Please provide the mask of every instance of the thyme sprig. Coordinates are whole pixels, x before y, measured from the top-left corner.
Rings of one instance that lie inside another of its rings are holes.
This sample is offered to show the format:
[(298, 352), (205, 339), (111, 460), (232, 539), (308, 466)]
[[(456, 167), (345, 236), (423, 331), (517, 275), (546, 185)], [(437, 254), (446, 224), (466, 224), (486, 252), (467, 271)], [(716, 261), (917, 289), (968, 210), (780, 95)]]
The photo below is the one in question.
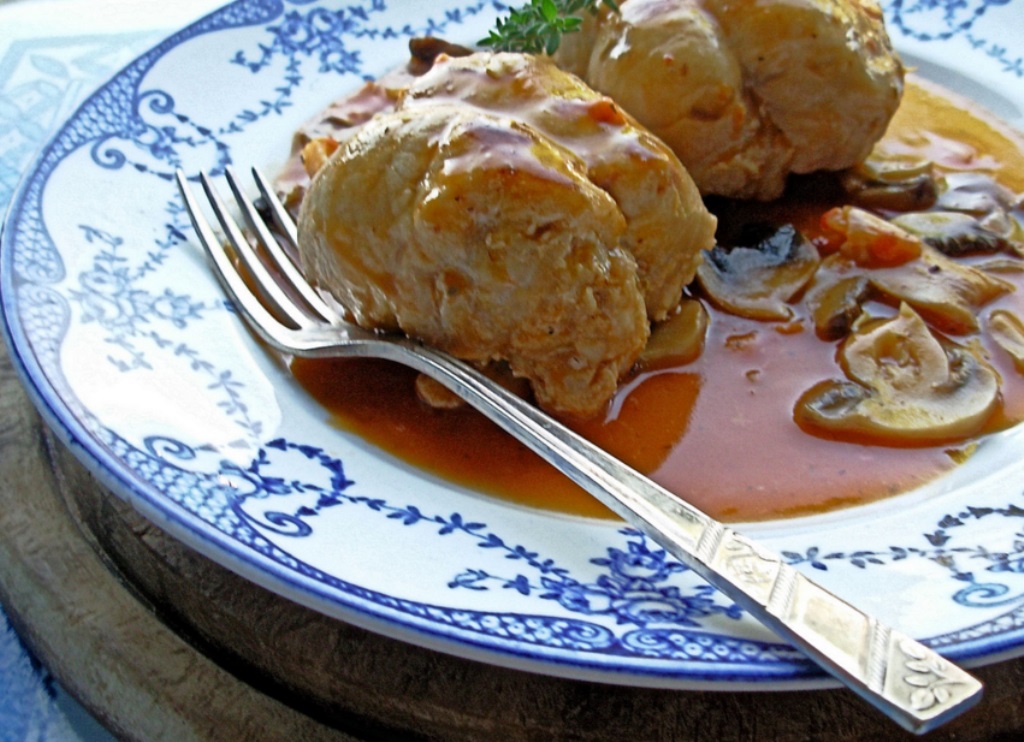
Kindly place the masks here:
[(615, 0), (530, 0), (529, 4), (516, 9), (511, 9), (507, 17), (499, 19), (487, 38), (481, 40), (479, 44), (500, 51), (510, 51), (553, 54), (559, 47), (563, 35), (577, 31), (583, 22), (583, 11), (595, 14), (601, 4), (617, 11), (618, 6)]

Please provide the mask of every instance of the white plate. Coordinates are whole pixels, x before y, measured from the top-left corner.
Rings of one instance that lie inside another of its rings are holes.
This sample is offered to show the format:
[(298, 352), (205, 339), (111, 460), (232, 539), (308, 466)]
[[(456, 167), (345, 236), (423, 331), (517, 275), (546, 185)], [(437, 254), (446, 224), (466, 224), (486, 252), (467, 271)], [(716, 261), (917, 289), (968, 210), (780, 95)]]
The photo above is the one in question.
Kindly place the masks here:
[[(489, 0), (239, 1), (188, 27), (130, 65), (87, 101), (45, 148), (14, 198), (1, 239), (4, 327), (16, 366), (47, 420), (102, 480), (176, 537), (263, 586), (333, 616), (412, 642), (496, 664), (580, 678), (639, 685), (776, 689), (827, 683), (817, 669), (637, 533), (613, 523), (540, 512), (491, 499), (425, 475), (328, 424), (325, 414), (250, 337), (227, 306), (193, 241), (171, 177), (175, 168), (218, 170), (231, 161), (273, 172), (283, 163), (292, 130), (331, 99), (404, 60), (409, 36), (429, 33), (468, 43), (482, 37), (503, 7)], [(1012, 431), (986, 441), (968, 464), (925, 489), (877, 504), (824, 516), (749, 526), (745, 529), (843, 597), (957, 659), (978, 664), (1022, 651), (1024, 612), (1024, 432)], [(957, 3), (890, 3), (891, 34), (910, 65), (974, 98), (1019, 127), (1024, 99), (1020, 0)]]

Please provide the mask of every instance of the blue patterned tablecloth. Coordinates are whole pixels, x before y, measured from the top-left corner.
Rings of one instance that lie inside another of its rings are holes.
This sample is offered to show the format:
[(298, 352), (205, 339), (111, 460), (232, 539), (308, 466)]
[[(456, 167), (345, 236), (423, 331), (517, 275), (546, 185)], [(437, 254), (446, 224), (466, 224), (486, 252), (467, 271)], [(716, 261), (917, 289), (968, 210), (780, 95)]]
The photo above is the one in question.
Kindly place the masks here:
[[(20, 177), (53, 130), (69, 116), (84, 97), (132, 59), (175, 30), (222, 3), (216, 0), (0, 0), (0, 215), (4, 214)], [(0, 609), (0, 742), (97, 741), (110, 739), (106, 732), (61, 689), (25, 648)]]

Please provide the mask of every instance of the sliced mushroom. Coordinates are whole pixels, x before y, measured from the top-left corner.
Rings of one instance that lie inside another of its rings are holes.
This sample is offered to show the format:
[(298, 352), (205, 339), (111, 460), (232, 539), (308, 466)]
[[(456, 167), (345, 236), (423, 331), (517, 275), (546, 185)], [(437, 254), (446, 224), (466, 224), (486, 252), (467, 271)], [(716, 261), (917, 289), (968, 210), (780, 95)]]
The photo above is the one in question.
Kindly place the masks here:
[(956, 334), (965, 334), (979, 329), (978, 312), (987, 303), (1000, 296), (1014, 290), (1013, 284), (969, 265), (956, 262), (929, 246), (924, 246), (920, 258), (896, 267), (874, 270), (867, 274), (870, 282), (874, 288), (898, 302), (906, 302), (941, 330)]
[(1007, 258), (1004, 263), (991, 260), (974, 266), (961, 264), (948, 258), (931, 247), (925, 246), (919, 259), (891, 268), (868, 270), (838, 252), (823, 260), (807, 292), (805, 301), (819, 337), (825, 340), (836, 340), (846, 336), (865, 302), (873, 298), (888, 299), (893, 303), (907, 302), (941, 330), (955, 334), (964, 334), (979, 330), (978, 315), (980, 309), (994, 299), (1013, 290), (1013, 285), (993, 274), (1022, 269), (1021, 261)]
[(826, 381), (814, 386), (799, 399), (793, 415), (799, 424), (807, 429), (843, 438), (886, 444), (929, 443), (961, 439), (979, 432), (999, 403), (999, 377), (985, 362), (976, 349), (941, 341), (929, 329), (921, 317), (905, 303), (895, 317), (861, 322), (840, 348), (840, 362), (850, 381)]
[(1008, 211), (1021, 206), (1020, 197), (988, 175), (980, 172), (961, 172), (945, 175), (940, 184), (940, 192), (935, 205), (938, 209), (964, 212), (982, 217), (996, 211)]
[(938, 194), (938, 185), (933, 173), (933, 162), (922, 158), (886, 156), (874, 153), (865, 160), (844, 172), (840, 181), (852, 204), (863, 208), (902, 212), (923, 210), (933, 207)]
[(903, 214), (892, 219), (892, 223), (919, 237), (927, 244), (950, 256), (957, 257), (971, 254), (1005, 252), (1021, 254), (1022, 248), (1005, 234), (998, 233), (984, 226), (981, 221), (969, 214), (955, 211), (933, 211)]
[(972, 264), (979, 269), (991, 273), (1017, 273), (1024, 272), (1024, 261), (1016, 258), (1002, 257), (997, 257), (988, 259)]
[(697, 278), (703, 289), (715, 303), (730, 313), (758, 320), (785, 321), (793, 317), (793, 309), (786, 303), (799, 293), (813, 276), (820, 260), (817, 248), (791, 225), (784, 225), (752, 246), (740, 246), (729, 248), (718, 246), (705, 253), (705, 259), (697, 271)]
[(1010, 355), (1018, 372), (1024, 374), (1024, 322), (1015, 314), (1006, 310), (996, 310), (991, 313), (987, 323), (989, 332), (993, 340)]
[(935, 207), (940, 210), (961, 212), (974, 216), (983, 228), (1011, 242), (1012, 247), (1019, 252), (1024, 252), (1021, 242), (1024, 238), (1024, 231), (1011, 212), (1024, 206), (1024, 198), (1014, 193), (987, 174), (975, 172), (952, 173), (944, 177), (941, 184), (941, 191)]
[(829, 341), (841, 339), (847, 335), (853, 323), (861, 313), (863, 303), (871, 296), (871, 283), (863, 272), (855, 271), (852, 276), (847, 272), (835, 270), (836, 264), (846, 262), (839, 256), (831, 256), (823, 261), (806, 296), (805, 302), (810, 312), (817, 336), (823, 340)]
[(695, 299), (686, 299), (679, 306), (673, 315), (653, 327), (647, 344), (637, 362), (642, 366), (649, 369), (687, 364), (697, 359), (703, 351), (709, 320), (707, 311), (701, 302)]

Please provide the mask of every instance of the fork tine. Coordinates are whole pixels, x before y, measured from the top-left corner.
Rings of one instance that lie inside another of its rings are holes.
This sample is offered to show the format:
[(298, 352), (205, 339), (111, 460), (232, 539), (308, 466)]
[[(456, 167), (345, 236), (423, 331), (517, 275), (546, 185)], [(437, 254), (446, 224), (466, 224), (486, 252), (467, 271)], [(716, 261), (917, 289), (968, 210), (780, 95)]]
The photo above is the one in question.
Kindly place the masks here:
[(248, 325), (270, 344), (282, 350), (288, 350), (287, 335), (290, 330), (272, 314), (252, 292), (223, 248), (222, 243), (205, 217), (182, 170), (177, 170), (176, 179), (190, 219), (202, 245), (214, 267), (214, 272), (222, 286), (242, 314)]
[(259, 169), (253, 167), (251, 171), (259, 189), (262, 197), (271, 210), (276, 226), (283, 232), (293, 249), (298, 250), (298, 238), (295, 223), (265, 177)]
[(241, 259), (261, 294), (268, 302), (272, 311), (277, 311), (295, 326), (302, 328), (311, 326), (318, 323), (286, 293), (248, 241), (239, 226), (233, 218), (208, 177), (205, 173), (200, 173), (200, 181), (205, 191), (213, 211), (217, 218), (237, 257)]
[[(291, 256), (281, 246), (269, 229), (251, 200), (245, 196), (232, 169), (226, 168), (227, 181), (244, 213), (249, 226), (258, 234), (261, 244), (273, 261), (281, 276), (320, 318), (330, 323), (337, 323), (341, 319), (337, 312), (331, 309), (305, 278)], [(295, 224), (266, 180), (257, 169), (253, 167), (252, 172), (264, 201), (270, 209), (276, 225), (283, 230), (292, 247), (297, 250), (297, 237)]]

